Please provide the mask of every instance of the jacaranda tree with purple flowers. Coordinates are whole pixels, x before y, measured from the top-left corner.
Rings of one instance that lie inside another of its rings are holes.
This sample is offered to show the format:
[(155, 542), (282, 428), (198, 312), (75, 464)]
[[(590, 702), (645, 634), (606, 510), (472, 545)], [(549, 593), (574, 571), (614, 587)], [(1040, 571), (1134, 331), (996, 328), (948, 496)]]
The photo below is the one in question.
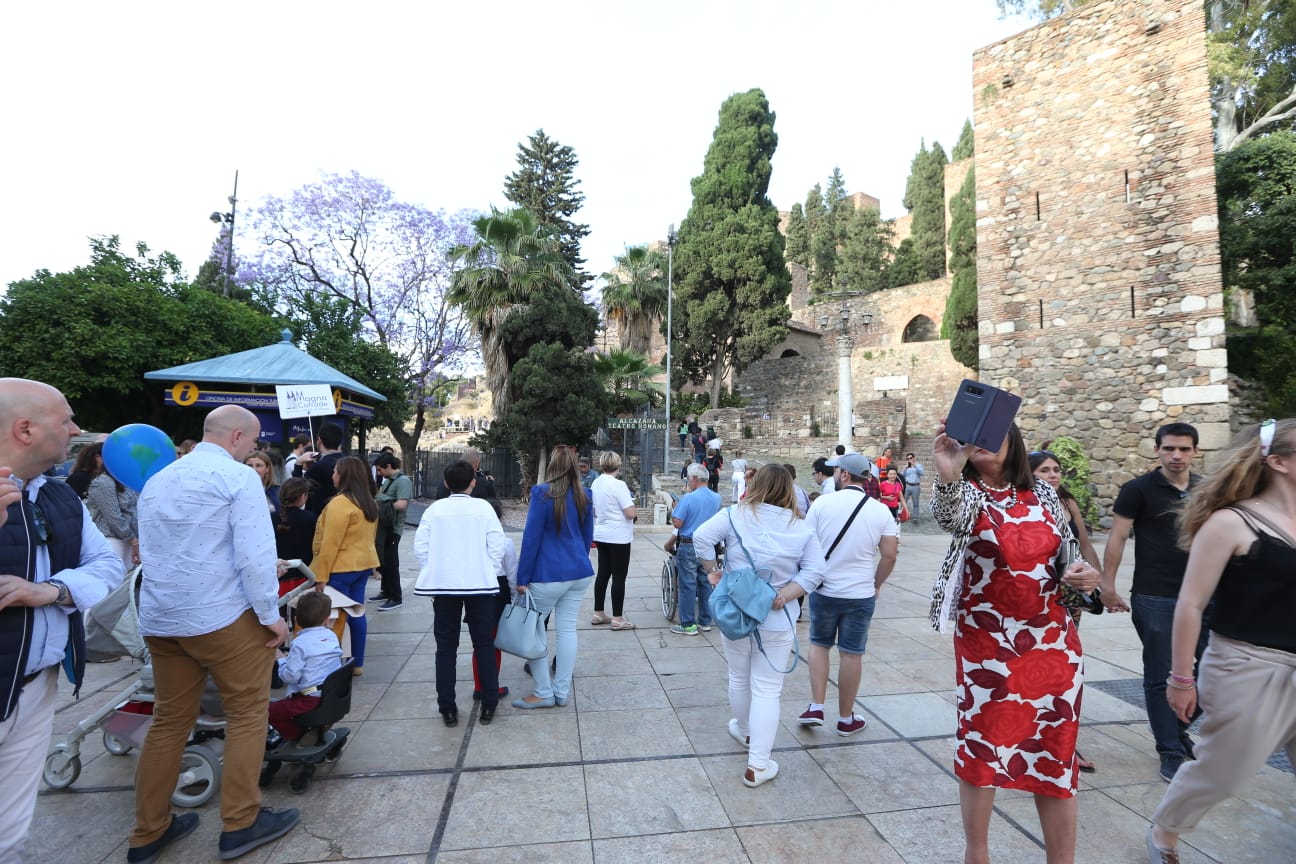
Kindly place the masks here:
[[(261, 244), (258, 257), (247, 265), (253, 279), (274, 290), (289, 307), (301, 310), (307, 297), (344, 303), (359, 314), (360, 328), (355, 337), (373, 342), (395, 356), (404, 377), (408, 409), (382, 418), (401, 448), (405, 464), (411, 464), (437, 387), (473, 355), (476, 345), (470, 322), (447, 298), (454, 268), (449, 249), (473, 240), (472, 213), (450, 213), (400, 201), (381, 180), (354, 173), (328, 174), (284, 197), (269, 197), (250, 214), (254, 233)], [(402, 420), (413, 415), (409, 432)]]

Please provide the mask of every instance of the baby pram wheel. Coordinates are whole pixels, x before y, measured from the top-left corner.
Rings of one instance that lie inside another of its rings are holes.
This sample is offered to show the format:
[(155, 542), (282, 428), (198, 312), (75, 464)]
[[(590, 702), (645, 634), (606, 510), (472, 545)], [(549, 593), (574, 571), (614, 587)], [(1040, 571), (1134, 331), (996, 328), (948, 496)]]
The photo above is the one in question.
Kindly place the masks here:
[(212, 749), (200, 744), (187, 746), (182, 754), (180, 771), (175, 791), (171, 797), (172, 803), (178, 807), (193, 808), (201, 806), (214, 797), (220, 788), (221, 768), (220, 759)]
[(134, 747), (128, 742), (106, 731), (103, 735), (103, 743), (106, 750), (111, 754), (117, 756), (127, 755)]
[(73, 755), (62, 749), (56, 749), (47, 756), (43, 772), (43, 781), (52, 789), (62, 789), (70, 787), (79, 776), (82, 767), (79, 755)]

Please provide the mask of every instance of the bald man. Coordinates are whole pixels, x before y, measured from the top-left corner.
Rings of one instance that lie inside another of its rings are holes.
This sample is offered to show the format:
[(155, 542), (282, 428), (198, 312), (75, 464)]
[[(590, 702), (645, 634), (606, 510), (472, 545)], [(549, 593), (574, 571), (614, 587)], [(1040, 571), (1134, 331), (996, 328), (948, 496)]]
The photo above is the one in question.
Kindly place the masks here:
[(92, 521), (77, 495), (66, 484), (44, 476), (43, 471), (66, 459), (69, 442), (80, 431), (61, 392), (38, 381), (0, 378), (0, 525), (0, 779), (0, 862), (19, 861), (34, 809), (43, 761), (49, 745), (56, 699), (58, 666), (63, 663), (78, 690), (84, 673), (85, 638), (81, 615), (124, 579), (123, 565)]
[(155, 861), (164, 847), (192, 832), (199, 822), (196, 812), (173, 816), (169, 808), (182, 753), (198, 715), (200, 696), (209, 673), (218, 686), (227, 722), (222, 772), (220, 858), (233, 859), (287, 833), (299, 822), (299, 811), (262, 809), (258, 779), (265, 750), (271, 666), (288, 630), (277, 609), (276, 547), (261, 480), (243, 461), (253, 450), (261, 429), (257, 417), (242, 407), (229, 405), (215, 409), (205, 419), (202, 441), (184, 458), (171, 463), (148, 481), (139, 500), (141, 556), (145, 563), (140, 595), (139, 625), (150, 651), (156, 690), (154, 715), (136, 770), (136, 823), (129, 839), (127, 859), (132, 864)]

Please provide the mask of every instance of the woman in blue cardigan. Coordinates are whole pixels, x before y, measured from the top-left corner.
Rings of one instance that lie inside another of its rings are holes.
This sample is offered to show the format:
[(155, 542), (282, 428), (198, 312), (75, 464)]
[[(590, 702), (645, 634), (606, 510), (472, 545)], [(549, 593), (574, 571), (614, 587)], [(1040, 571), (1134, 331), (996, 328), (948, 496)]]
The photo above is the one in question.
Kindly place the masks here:
[(576, 625), (580, 604), (593, 579), (590, 551), (593, 535), (593, 509), (577, 469), (577, 457), (574, 448), (560, 445), (550, 455), (545, 482), (533, 488), (519, 556), (517, 590), (519, 594), (529, 593), (535, 606), (543, 613), (551, 613), (555, 632), (556, 670), (551, 681), (548, 656), (530, 662), (534, 681), (534, 694), (513, 701), (514, 708), (533, 709), (566, 705), (569, 699), (577, 649)]

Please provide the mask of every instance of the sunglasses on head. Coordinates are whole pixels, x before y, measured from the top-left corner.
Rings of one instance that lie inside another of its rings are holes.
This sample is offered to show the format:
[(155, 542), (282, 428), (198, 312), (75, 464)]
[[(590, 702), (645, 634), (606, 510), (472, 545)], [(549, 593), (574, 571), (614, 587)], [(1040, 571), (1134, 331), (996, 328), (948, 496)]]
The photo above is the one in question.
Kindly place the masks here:
[(1263, 422), (1259, 429), (1260, 454), (1263, 459), (1267, 458), (1271, 450), (1275, 434), (1276, 426), (1276, 420), (1271, 418)]

